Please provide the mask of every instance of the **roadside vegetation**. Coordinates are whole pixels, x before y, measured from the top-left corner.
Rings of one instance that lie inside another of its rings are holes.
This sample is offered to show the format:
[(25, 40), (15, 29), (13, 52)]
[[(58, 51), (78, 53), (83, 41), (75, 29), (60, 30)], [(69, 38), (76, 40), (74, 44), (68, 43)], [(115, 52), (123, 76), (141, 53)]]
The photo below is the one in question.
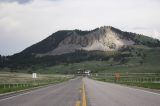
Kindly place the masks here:
[(50, 74), (38, 74), (38, 77), (35, 79), (32, 78), (32, 74), (16, 73), (5, 72), (1, 72), (0, 75), (0, 93), (4, 93), (9, 92), (21, 90), (35, 87), (48, 85), (51, 84), (56, 84), (70, 79), (74, 77), (73, 75), (66, 75)]
[[(97, 80), (101, 81), (114, 83), (127, 85), (131, 86), (135, 86), (147, 88), (156, 89), (160, 89), (160, 73), (100, 73), (98, 74), (92, 74), (91, 78)], [(116, 74), (119, 74), (118, 78), (119, 77), (118, 79), (116, 76)]]
[[(91, 73), (96, 73), (99, 75), (102, 73), (119, 73), (123, 74), (130, 73), (133, 80), (131, 80), (127, 79), (127, 81), (123, 80), (122, 76), (121, 79), (118, 83), (129, 85), (139, 86), (152, 88), (159, 89), (160, 89), (160, 84), (159, 80), (156, 75), (160, 75), (160, 48), (158, 47), (150, 47), (142, 45), (133, 45), (122, 49), (118, 51), (109, 52), (95, 51), (88, 52), (86, 51), (76, 51), (76, 53), (71, 54), (67, 54), (56, 56), (38, 57), (30, 58), (26, 58), (25, 56), (22, 58), (15, 58), (16, 62), (15, 63), (8, 66), (9, 67), (4, 67), (0, 68), (0, 72), (4, 72), (13, 73), (13, 72), (20, 73), (28, 73), (28, 75), (31, 75), (31, 73), (35, 72), (43, 74), (66, 74), (64, 75), (73, 74), (77, 74), (78, 70), (81, 69), (87, 70), (91, 70)], [(154, 74), (154, 75), (150, 77), (145, 79), (144, 77), (144, 75), (148, 73)], [(93, 78), (104, 81), (104, 77), (102, 76), (96, 77), (94, 76)], [(47, 83), (47, 80), (43, 80), (39, 79), (37, 81), (43, 82), (43, 81)], [(135, 74), (133, 73), (137, 73), (138, 77), (139, 78), (133, 78)], [(33, 80), (30, 82), (33, 87)], [(155, 81), (148, 80), (149, 79), (155, 79)], [(144, 79), (147, 80), (146, 81), (141, 80), (140, 78)], [(105, 79), (105, 81), (109, 81), (106, 78)], [(114, 82), (114, 79), (113, 81), (110, 82)], [(38, 82), (36, 85), (37, 86)]]
[[(115, 72), (123, 72), (142, 73), (160, 73), (160, 61), (159, 63), (160, 57), (160, 48), (150, 48), (145, 46), (139, 45), (133, 45), (133, 46), (121, 49), (120, 51), (116, 52), (102, 52), (98, 51), (90, 52), (80, 51), (73, 55), (71, 54), (67, 54), (61, 57), (55, 56), (57, 57), (48, 57), (38, 58), (38, 60), (44, 62), (44, 63), (43, 63), (39, 65), (35, 63), (29, 62), (23, 63), (26, 61), (20, 62), (22, 63), (15, 67), (5, 67), (0, 69), (0, 71), (11, 72), (18, 72), (29, 73), (36, 72), (46, 74), (50, 73), (51, 74), (72, 74), (77, 73), (78, 68), (79, 69), (88, 69), (92, 71), (92, 73), (99, 73), (108, 72), (106, 73)], [(28, 65), (29, 63), (34, 65), (30, 66)], [(47, 62), (46, 64), (45, 61)], [(25, 64), (26, 66), (23, 65)]]

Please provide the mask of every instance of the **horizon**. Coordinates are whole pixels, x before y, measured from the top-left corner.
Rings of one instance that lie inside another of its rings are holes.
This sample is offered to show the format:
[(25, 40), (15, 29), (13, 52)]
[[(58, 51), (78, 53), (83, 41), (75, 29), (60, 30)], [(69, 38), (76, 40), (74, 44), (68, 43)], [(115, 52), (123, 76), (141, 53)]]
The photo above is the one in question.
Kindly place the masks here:
[(103, 26), (112, 26), (123, 31), (131, 32), (145, 35), (153, 38), (160, 39), (160, 12), (159, 14), (160, 6), (160, 0), (123, 0), (119, 1), (113, 0), (0, 0), (0, 31), (1, 35), (0, 42), (0, 54), (5, 56), (10, 55), (17, 53), (34, 44), (44, 39), (53, 33), (60, 30), (71, 30), (75, 29), (84, 30), (91, 30)]

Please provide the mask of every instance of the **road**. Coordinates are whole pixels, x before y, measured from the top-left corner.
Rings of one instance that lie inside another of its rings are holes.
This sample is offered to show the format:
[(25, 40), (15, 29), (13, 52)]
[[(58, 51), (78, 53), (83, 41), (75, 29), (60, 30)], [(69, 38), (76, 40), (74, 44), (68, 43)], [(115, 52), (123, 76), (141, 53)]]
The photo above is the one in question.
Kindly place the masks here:
[(81, 78), (77, 78), (75, 79), (58, 84), (35, 90), (25, 93), (19, 94), (15, 96), (8, 97), (6, 98), (0, 99), (0, 106), (75, 106), (76, 101), (80, 99), (81, 98), (80, 94), (81, 82)]
[(87, 106), (160, 106), (160, 94), (142, 90), (120, 85), (103, 82), (92, 80), (88, 78), (83, 78), (83, 82), (82, 84), (82, 78), (77, 78), (75, 79), (58, 84), (38, 89), (27, 92), (20, 94), (14, 95), (10, 97), (5, 97), (0, 99), (0, 106), (80, 106), (80, 105), (76, 105), (77, 101), (81, 101), (81, 105), (82, 103), (83, 99), (81, 98), (84, 96), (81, 95), (83, 90), (82, 91), (83, 86), (82, 88), (83, 83), (85, 84), (85, 95), (87, 103)]
[(88, 102), (88, 106), (160, 106), (160, 94), (151, 92), (138, 89), (128, 87), (115, 84), (108, 83), (104, 82), (96, 81), (86, 78), (85, 79), (86, 95)]

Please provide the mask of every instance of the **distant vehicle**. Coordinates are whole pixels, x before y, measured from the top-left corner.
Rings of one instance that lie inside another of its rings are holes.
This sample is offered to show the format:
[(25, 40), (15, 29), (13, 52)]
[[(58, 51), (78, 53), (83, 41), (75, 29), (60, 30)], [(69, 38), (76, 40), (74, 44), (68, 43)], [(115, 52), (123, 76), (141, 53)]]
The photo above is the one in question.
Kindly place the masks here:
[(77, 74), (80, 75), (86, 76), (90, 76), (91, 70), (82, 69), (78, 69), (78, 70)]

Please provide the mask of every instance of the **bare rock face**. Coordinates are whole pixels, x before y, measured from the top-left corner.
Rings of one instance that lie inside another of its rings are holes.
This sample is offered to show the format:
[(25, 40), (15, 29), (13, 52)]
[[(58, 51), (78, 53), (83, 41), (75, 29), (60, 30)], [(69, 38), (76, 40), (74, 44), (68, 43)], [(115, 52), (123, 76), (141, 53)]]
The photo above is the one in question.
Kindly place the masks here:
[(101, 27), (91, 32), (84, 35), (82, 35), (78, 34), (75, 30), (70, 36), (66, 37), (63, 41), (62, 40), (59, 44), (55, 49), (47, 53), (43, 54), (39, 54), (40, 56), (49, 55), (60, 55), (62, 54), (75, 52), (77, 50), (82, 50), (91, 51), (95, 50), (104, 51), (115, 51), (121, 48), (122, 47), (130, 45), (133, 45), (135, 42), (131, 40), (123, 38), (121, 34), (120, 33), (116, 33), (110, 26), (103, 26), (105, 27)]

